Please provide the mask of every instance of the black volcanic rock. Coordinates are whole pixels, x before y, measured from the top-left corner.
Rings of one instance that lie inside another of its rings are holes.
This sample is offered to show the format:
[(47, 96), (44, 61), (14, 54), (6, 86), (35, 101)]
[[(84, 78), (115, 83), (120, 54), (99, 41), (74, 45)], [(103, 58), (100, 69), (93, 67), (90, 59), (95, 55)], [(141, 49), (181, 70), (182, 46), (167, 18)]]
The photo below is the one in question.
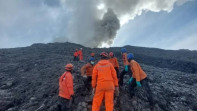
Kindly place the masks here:
[[(99, 49), (95, 48), (91, 49), (77, 44), (67, 43), (50, 43), (48, 44), (35, 44), (29, 47), (6, 49), (0, 49), (0, 111), (23, 111), (21, 110), (30, 111), (58, 111), (58, 79), (64, 71), (64, 66), (68, 63), (73, 63), (75, 67), (73, 74), (74, 78), (74, 86), (75, 94), (74, 103), (72, 107), (74, 111), (90, 111), (92, 102), (91, 103), (92, 97), (87, 91), (84, 86), (83, 79), (80, 75), (80, 69), (82, 65), (86, 63), (92, 51), (96, 53), (96, 59), (99, 60), (99, 52), (106, 51), (108, 52), (113, 51), (118, 58), (122, 71), (123, 65), (121, 60), (120, 47), (108, 48), (103, 48)], [(148, 75), (150, 87), (153, 93), (153, 97), (156, 103), (155, 108), (156, 111), (197, 111), (197, 74), (197, 51), (181, 50), (175, 51), (150, 48), (135, 47), (131, 46), (126, 46), (129, 52), (134, 53), (136, 59)], [(136, 94), (134, 98), (129, 98), (127, 82), (130, 76), (125, 76), (124, 80), (125, 84), (121, 89), (119, 97), (115, 98), (115, 111), (149, 111), (150, 107), (146, 97), (147, 94), (141, 89), (135, 88)], [(83, 47), (84, 61), (80, 62), (73, 62), (73, 53), (74, 49)], [(106, 109), (102, 105), (102, 110)]]

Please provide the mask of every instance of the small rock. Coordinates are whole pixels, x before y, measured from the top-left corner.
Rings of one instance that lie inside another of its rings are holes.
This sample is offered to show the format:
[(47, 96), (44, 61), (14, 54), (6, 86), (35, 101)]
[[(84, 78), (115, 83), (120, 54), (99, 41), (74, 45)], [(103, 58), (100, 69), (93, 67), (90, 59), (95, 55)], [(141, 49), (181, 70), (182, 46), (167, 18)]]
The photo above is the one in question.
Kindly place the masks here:
[(36, 97), (31, 97), (30, 100), (30, 102), (34, 102), (36, 99)]
[(81, 102), (77, 105), (80, 106), (81, 106)]
[(83, 107), (82, 106), (78, 106), (77, 111), (81, 111)]
[(91, 109), (92, 106), (90, 105), (88, 105), (88, 109)]
[(8, 86), (12, 86), (14, 84), (12, 83), (14, 82), (10, 81), (5, 84)]
[(84, 107), (86, 107), (86, 103), (84, 102), (83, 102), (80, 104)]
[(35, 100), (37, 98), (35, 97), (31, 97), (30, 100)]
[(87, 111), (87, 108), (84, 108), (83, 111)]

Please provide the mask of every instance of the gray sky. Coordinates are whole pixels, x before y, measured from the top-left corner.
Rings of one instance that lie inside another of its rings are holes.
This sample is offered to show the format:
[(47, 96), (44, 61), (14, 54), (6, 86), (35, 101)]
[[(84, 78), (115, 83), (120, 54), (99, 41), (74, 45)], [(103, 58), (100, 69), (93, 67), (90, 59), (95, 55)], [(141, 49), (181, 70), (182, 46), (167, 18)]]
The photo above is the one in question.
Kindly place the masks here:
[[(96, 46), (118, 46), (131, 45), (147, 47), (154, 47), (166, 49), (186, 49), (197, 50), (197, 12), (196, 14), (197, 6), (197, 0), (147, 0), (120, 0), (100, 0), (96, 1), (90, 0), (18, 0), (0, 0), (0, 48), (7, 48), (28, 46), (34, 43), (64, 42), (69, 41), (92, 47), (96, 44)], [(107, 13), (108, 8), (112, 9), (113, 12)], [(118, 18), (120, 23), (120, 27), (118, 27), (119, 22), (115, 19)], [(107, 15), (103, 18), (106, 13)]]

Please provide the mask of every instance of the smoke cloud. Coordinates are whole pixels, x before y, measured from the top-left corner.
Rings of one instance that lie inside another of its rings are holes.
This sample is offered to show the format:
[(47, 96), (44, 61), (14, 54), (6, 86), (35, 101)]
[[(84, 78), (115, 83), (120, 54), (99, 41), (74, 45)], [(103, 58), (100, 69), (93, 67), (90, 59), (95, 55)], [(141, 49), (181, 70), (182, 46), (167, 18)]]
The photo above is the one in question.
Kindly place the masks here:
[[(103, 13), (97, 9), (98, 2), (97, 2), (93, 0), (79, 0), (81, 1), (65, 0), (67, 1), (62, 1), (62, 2), (67, 9), (69, 9), (72, 17), (71, 18), (68, 25), (68, 34), (66, 38), (65, 36), (65, 39), (58, 38), (60, 37), (54, 39), (54, 41), (58, 42), (65, 41), (70, 41), (84, 45), (90, 47), (98, 47), (102, 45), (102, 43), (107, 43), (105, 44), (111, 45), (113, 42), (113, 38), (114, 40), (117, 31), (120, 27), (120, 23), (119, 20), (113, 10), (109, 8)], [(100, 17), (103, 16), (102, 18)]]
[(94, 39), (94, 44), (92, 44), (96, 46), (100, 46), (103, 44), (101, 43), (106, 43), (110, 45), (112, 44), (114, 39), (116, 35), (117, 30), (120, 28), (120, 24), (119, 20), (115, 14), (114, 13), (112, 9), (108, 9), (106, 13), (104, 15), (102, 20), (98, 21), (98, 23), (96, 25), (95, 36), (93, 37)]
[(70, 11), (70, 12), (72, 16), (69, 22), (68, 29), (69, 34), (68, 32), (67, 38), (65, 37), (66, 40), (82, 44), (83, 45), (90, 47), (100, 47), (104, 43), (110, 46), (112, 44), (118, 30), (122, 25), (126, 24), (129, 20), (133, 19), (137, 16), (142, 14), (143, 11), (151, 11), (155, 12), (164, 11), (170, 12), (175, 4), (179, 4), (177, 5), (183, 4), (189, 0), (134, 0), (102, 0), (98, 1), (90, 0), (75, 0), (77, 1), (69, 0), (61, 0), (63, 5), (71, 10)]
[(134, 19), (137, 15), (141, 15), (143, 11), (150, 11), (154, 12), (165, 11), (169, 12), (173, 10), (173, 6), (177, 4), (177, 5), (181, 5), (190, 0), (101, 0), (100, 4), (104, 4), (105, 6), (105, 8), (112, 8), (117, 15), (121, 21), (121, 23), (122, 25), (127, 23), (129, 20)]
[(173, 10), (174, 5), (181, 5), (190, 0), (27, 0), (0, 0), (0, 41), (3, 43), (0, 43), (0, 47), (11, 47), (26, 46), (31, 44), (40, 42), (44, 43), (51, 42), (72, 42), (81, 44), (85, 46), (92, 47), (99, 47), (106, 43), (109, 47), (112, 44), (118, 30), (125, 24), (130, 20), (134, 19), (136, 16), (141, 15), (145, 11), (151, 11), (155, 12), (164, 11), (171, 12), (169, 11)]

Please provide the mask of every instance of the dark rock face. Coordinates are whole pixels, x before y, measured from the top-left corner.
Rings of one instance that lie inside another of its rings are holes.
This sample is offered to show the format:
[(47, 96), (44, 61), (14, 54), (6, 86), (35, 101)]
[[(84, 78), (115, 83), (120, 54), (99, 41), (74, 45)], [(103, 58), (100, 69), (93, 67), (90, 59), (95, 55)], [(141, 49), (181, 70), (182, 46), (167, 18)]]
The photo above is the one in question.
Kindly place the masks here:
[[(121, 70), (123, 69), (120, 52), (120, 48), (94, 49), (87, 48), (76, 44), (66, 43), (55, 43), (53, 44), (35, 44), (29, 47), (8, 49), (0, 49), (0, 111), (23, 111), (21, 110), (30, 111), (58, 111), (59, 104), (58, 99), (58, 79), (64, 71), (64, 66), (68, 63), (73, 63), (75, 67), (73, 74), (74, 78), (74, 85), (75, 95), (72, 107), (73, 111), (90, 111), (92, 103), (92, 96), (87, 90), (84, 85), (83, 78), (81, 77), (80, 70), (81, 66), (86, 63), (92, 51), (96, 52), (96, 59), (99, 60), (99, 53), (103, 51), (113, 51), (120, 61)], [(151, 49), (127, 46), (128, 51), (134, 53), (136, 59), (141, 65), (144, 70), (147, 74), (149, 79), (149, 84), (153, 95), (152, 95), (155, 102), (155, 111), (197, 111), (197, 64), (197, 52), (193, 51), (187, 51), (183, 50), (177, 51), (168, 51), (157, 49)], [(129, 76), (125, 76), (124, 80), (125, 84), (120, 90), (120, 96), (115, 98), (115, 111), (150, 111), (150, 107), (146, 96), (148, 92), (144, 92), (144, 88), (135, 88), (136, 93), (134, 97), (130, 99), (127, 83)], [(84, 61), (80, 62), (73, 62), (73, 52), (75, 49), (82, 47), (83, 49)], [(104, 105), (102, 105), (101, 110), (105, 110)]]

